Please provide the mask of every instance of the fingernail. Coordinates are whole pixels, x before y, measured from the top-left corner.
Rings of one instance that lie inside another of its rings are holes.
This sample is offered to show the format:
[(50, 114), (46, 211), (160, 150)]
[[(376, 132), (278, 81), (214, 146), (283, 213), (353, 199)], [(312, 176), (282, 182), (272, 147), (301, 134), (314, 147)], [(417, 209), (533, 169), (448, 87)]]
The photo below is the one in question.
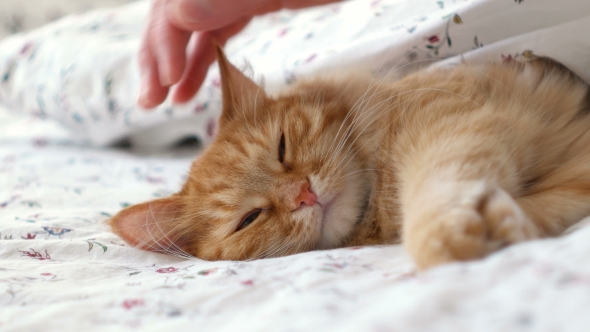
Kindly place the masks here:
[(158, 60), (159, 73), (159, 77), (160, 83), (163, 87), (167, 87), (172, 85), (174, 83), (173, 80), (172, 69), (170, 65), (170, 60), (166, 58), (162, 58)]
[(193, 23), (197, 23), (205, 21), (211, 18), (212, 13), (209, 1), (205, 0), (172, 0), (167, 3), (167, 10), (177, 17), (179, 21), (190, 24)]
[(136, 103), (141, 107), (146, 109), (150, 109), (149, 98), (149, 93), (150, 89), (148, 84), (146, 74), (142, 79), (142, 83), (141, 83)]
[(178, 104), (178, 100), (177, 102), (178, 96), (178, 89), (179, 85), (178, 84), (170, 90), (170, 98), (171, 102), (173, 105)]

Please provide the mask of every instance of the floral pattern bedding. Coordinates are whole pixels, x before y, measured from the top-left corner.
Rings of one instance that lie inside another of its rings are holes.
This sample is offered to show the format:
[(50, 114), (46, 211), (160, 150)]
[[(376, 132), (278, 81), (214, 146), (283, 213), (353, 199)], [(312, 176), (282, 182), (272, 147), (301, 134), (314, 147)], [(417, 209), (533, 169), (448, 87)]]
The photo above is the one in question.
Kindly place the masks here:
[(508, 248), (482, 261), (445, 266), (418, 274), (401, 246), (358, 247), (306, 253), (280, 258), (244, 262), (188, 260), (131, 248), (107, 229), (106, 220), (123, 207), (178, 190), (196, 151), (188, 148), (147, 155), (124, 149), (91, 148), (72, 141), (64, 130), (35, 118), (16, 118), (0, 112), (0, 331), (131, 331), (536, 331), (587, 331), (590, 321), (590, 226), (560, 238), (532, 242)]

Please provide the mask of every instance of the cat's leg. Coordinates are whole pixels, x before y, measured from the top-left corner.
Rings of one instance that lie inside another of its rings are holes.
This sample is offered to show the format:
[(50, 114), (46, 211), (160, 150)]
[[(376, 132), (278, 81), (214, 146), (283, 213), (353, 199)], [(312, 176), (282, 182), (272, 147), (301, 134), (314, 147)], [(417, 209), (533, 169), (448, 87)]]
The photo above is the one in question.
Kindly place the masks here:
[(519, 181), (516, 165), (511, 162), (509, 153), (505, 148), (494, 145), (494, 137), (467, 136), (441, 139), (432, 145), (421, 149), (413, 155), (400, 171), (401, 186), (400, 199), (403, 221), (403, 243), (420, 269), (447, 262), (479, 258), (506, 245), (540, 237), (540, 230), (527, 216), (510, 194), (518, 191)]

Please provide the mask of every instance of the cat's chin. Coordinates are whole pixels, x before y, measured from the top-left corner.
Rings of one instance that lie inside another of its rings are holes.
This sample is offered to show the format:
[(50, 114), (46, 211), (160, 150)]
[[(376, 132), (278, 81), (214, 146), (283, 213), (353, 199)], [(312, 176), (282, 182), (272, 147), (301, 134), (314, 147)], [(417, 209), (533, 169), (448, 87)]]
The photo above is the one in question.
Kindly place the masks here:
[(320, 229), (323, 235), (324, 229), (326, 224), (333, 222), (331, 218), (333, 210), (334, 202), (338, 199), (339, 195), (337, 195), (339, 194), (335, 195), (331, 198), (326, 200), (322, 203), (323, 202), (318, 202), (318, 204), (321, 208), (322, 214), (320, 221)]
[(311, 176), (311, 180), (312, 188), (315, 188), (318, 199), (319, 213), (316, 218), (317, 227), (319, 234), (319, 240), (315, 247), (318, 249), (329, 249), (341, 247), (346, 239), (351, 235), (359, 221), (364, 216), (368, 201), (369, 193), (371, 188), (369, 178), (360, 176), (352, 178), (348, 177), (348, 181), (331, 186), (335, 181), (328, 181), (323, 178)]
[(342, 241), (352, 232), (354, 225), (358, 222), (359, 210), (360, 207), (355, 204), (351, 204), (350, 199), (344, 192), (333, 196), (323, 202), (319, 202), (321, 210), (321, 216), (318, 221), (318, 225), (320, 229), (320, 240), (319, 249), (330, 249), (342, 246)]

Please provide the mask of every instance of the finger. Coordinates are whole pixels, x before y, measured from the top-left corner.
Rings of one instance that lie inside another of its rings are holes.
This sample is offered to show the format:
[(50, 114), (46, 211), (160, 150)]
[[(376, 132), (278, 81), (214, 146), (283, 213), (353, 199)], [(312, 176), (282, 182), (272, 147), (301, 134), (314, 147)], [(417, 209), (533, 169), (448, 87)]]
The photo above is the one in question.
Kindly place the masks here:
[(152, 40), (150, 40), (152, 54), (156, 57), (158, 65), (160, 83), (164, 86), (169, 86), (178, 82), (182, 76), (186, 63), (186, 49), (191, 33), (187, 31), (181, 30), (170, 24), (166, 17), (164, 0), (160, 0), (153, 3), (153, 15), (150, 20), (151, 22), (151, 36)]
[(152, 47), (151, 43), (153, 40), (151, 36), (154, 11), (153, 7), (148, 17), (146, 25), (142, 34), (142, 38), (138, 54), (138, 58), (140, 73), (140, 87), (137, 99), (137, 103), (141, 108), (149, 109), (161, 104), (165, 99), (169, 89), (161, 86), (158, 75), (158, 68), (156, 59), (151, 51)]
[(139, 52), (139, 61), (141, 69), (141, 78), (140, 89), (137, 101), (139, 106), (145, 109), (151, 109), (161, 104), (166, 98), (169, 88), (161, 85), (156, 61), (150, 50), (146, 48)]
[(218, 29), (238, 20), (241, 18), (265, 14), (271, 12), (277, 11), (283, 8), (296, 9), (326, 4), (339, 1), (341, 0), (203, 0), (199, 1), (193, 0), (168, 0), (166, 6), (166, 13), (169, 21), (175, 26), (181, 29), (195, 31), (205, 31)]
[(298, 9), (328, 4), (331, 3), (340, 2), (343, 0), (285, 0), (281, 1), (280, 1), (283, 5), (282, 9), (283, 8), (288, 9)]
[(228, 39), (243, 29), (249, 22), (251, 18), (246, 18), (218, 30), (206, 32), (195, 33), (196, 40), (191, 49), (189, 57), (188, 66), (181, 80), (174, 89), (172, 99), (173, 103), (184, 103), (191, 99), (197, 92), (206, 77), (210, 66), (216, 60), (216, 52), (212, 40), (215, 39), (220, 45), (224, 45)]

